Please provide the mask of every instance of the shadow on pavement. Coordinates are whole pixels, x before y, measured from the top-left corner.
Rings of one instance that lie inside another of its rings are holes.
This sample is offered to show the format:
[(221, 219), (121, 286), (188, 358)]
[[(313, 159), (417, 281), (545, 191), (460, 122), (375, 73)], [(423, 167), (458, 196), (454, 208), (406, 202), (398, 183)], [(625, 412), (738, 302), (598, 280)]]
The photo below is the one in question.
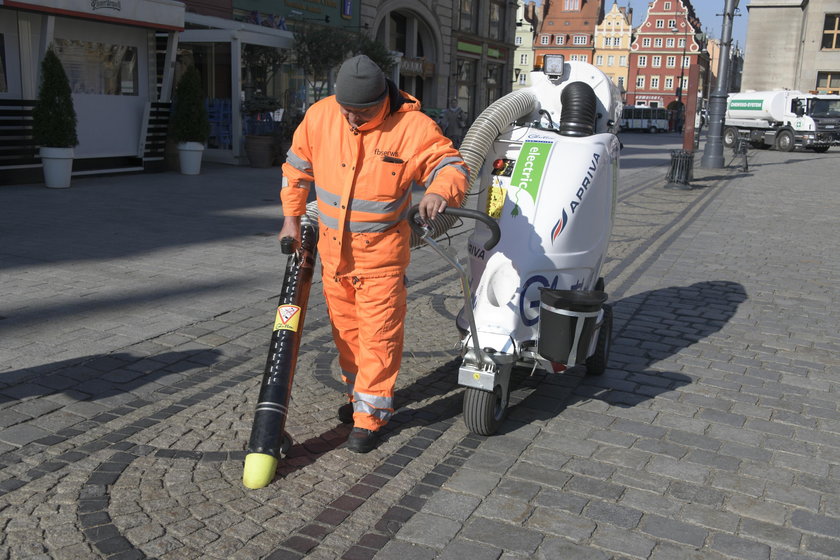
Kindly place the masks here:
[[(27, 382), (0, 387), (0, 404), (32, 398), (63, 394), (76, 401), (93, 401), (130, 392), (149, 384), (160, 382), (163, 378), (173, 375), (178, 375), (196, 368), (204, 368), (216, 363), (221, 356), (221, 351), (209, 348), (201, 350), (167, 352), (152, 356), (140, 356), (123, 352), (82, 357), (50, 364), (49, 368), (56, 371), (48, 375), (36, 377)], [(17, 374), (23, 370), (4, 372), (4, 374)], [(41, 370), (43, 366), (30, 371)]]
[(686, 286), (677, 286), (645, 292), (619, 300), (612, 305), (616, 319), (608, 368), (602, 376), (586, 376), (584, 368), (574, 368), (563, 374), (545, 374), (544, 381), (528, 396), (510, 410), (509, 417), (524, 422), (535, 419), (548, 420), (558, 415), (567, 407), (586, 400), (599, 400), (614, 406), (632, 407), (692, 382), (692, 378), (681, 373), (665, 370), (652, 370), (651, 366), (672, 357), (701, 340), (721, 330), (735, 314), (739, 305), (747, 299), (747, 293), (741, 284), (729, 281), (705, 281)]

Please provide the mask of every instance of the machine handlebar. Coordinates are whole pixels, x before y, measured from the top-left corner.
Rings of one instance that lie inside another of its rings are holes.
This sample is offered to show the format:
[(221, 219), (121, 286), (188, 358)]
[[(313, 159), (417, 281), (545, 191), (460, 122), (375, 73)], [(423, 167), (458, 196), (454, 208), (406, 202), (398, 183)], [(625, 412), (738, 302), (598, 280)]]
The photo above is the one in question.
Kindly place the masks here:
[[(484, 249), (488, 251), (494, 247), (500, 239), (501, 233), (497, 221), (485, 213), (476, 210), (461, 208), (446, 207), (441, 213), (457, 217), (470, 218), (482, 222), (490, 229), (491, 235), (490, 239), (484, 244)], [(417, 218), (419, 211), (419, 205), (413, 205), (408, 212), (408, 221), (411, 228), (418, 236), (423, 237), (424, 233), (423, 226), (418, 222)]]

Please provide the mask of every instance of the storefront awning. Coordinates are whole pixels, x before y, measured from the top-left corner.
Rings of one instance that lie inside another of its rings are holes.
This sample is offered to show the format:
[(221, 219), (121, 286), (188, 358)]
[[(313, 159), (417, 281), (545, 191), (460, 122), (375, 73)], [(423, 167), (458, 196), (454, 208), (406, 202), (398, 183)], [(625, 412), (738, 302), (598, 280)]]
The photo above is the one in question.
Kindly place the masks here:
[(282, 48), (292, 48), (294, 44), (294, 34), (289, 31), (227, 19), (190, 13), (186, 13), (186, 24), (200, 28), (187, 28), (180, 35), (180, 43), (223, 42), (229, 42), (235, 38), (243, 43)]
[(185, 4), (174, 0), (0, 0), (0, 6), (51, 13), (57, 15), (90, 19), (150, 28), (181, 31), (184, 27)]

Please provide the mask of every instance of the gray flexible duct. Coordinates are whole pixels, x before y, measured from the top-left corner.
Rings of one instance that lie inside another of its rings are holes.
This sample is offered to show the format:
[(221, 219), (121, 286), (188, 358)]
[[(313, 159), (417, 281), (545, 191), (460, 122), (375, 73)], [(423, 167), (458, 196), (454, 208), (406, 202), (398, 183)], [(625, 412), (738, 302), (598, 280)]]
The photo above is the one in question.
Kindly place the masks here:
[[(510, 93), (497, 100), (485, 109), (476, 119), (468, 131), (460, 147), (460, 152), (470, 171), (467, 194), (471, 192), (474, 183), (495, 140), (511, 123), (534, 112), (537, 108), (537, 96), (529, 90), (518, 90)], [(431, 237), (436, 238), (443, 234), (456, 222), (457, 218), (441, 214), (432, 224), (433, 233)], [(411, 238), (411, 247), (417, 247), (424, 242), (412, 231)], [(462, 205), (467, 203), (466, 196)]]

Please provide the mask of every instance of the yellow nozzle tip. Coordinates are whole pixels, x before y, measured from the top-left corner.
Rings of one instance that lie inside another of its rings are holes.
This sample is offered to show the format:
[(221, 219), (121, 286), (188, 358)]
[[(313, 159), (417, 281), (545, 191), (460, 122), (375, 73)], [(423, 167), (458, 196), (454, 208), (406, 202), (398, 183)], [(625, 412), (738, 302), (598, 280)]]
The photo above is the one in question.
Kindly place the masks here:
[(243, 475), (243, 483), (245, 487), (252, 489), (256, 489), (265, 487), (273, 480), (278, 462), (278, 459), (268, 454), (254, 453), (246, 454)]

